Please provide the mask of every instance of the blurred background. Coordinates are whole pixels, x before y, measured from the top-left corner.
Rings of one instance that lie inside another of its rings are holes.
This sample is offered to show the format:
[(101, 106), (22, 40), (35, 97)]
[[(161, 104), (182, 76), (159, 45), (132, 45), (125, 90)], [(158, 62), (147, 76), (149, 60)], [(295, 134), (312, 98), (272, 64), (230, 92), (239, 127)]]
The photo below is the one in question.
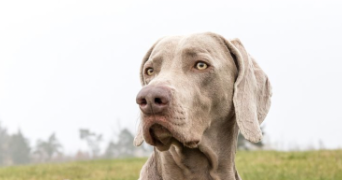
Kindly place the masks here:
[(334, 0), (301, 0), (273, 1), (269, 0), (215, 1), (157, 1), (151, 0), (101, 1), (62, 0), (58, 1), (0, 1), (0, 165), (8, 165), (38, 162), (80, 160), (95, 158), (110, 158), (140, 156), (147, 156), (153, 149), (147, 145), (135, 149), (132, 143), (139, 120), (139, 109), (135, 102), (135, 98), (141, 87), (139, 80), (139, 68), (142, 57), (156, 40), (167, 35), (184, 35), (192, 33), (209, 31), (217, 33), (227, 38), (239, 38), (249, 53), (255, 57), (257, 61), (270, 78), (273, 88), (273, 94), (271, 110), (262, 126), (265, 137), (262, 143), (253, 146), (240, 138), (239, 145), (240, 149), (269, 149), (283, 151), (294, 151), (342, 148), (342, 116), (341, 111), (342, 93), (342, 55), (341, 50), (342, 34), (342, 1)]

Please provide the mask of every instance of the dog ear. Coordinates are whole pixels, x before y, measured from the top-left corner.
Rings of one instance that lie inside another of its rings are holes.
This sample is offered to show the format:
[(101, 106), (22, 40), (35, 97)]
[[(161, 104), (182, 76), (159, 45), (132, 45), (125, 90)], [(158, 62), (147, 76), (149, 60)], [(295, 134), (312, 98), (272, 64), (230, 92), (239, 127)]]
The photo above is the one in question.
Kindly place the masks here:
[[(143, 68), (145, 63), (149, 58), (155, 46), (159, 41), (159, 39), (148, 51), (145, 55), (142, 61), (140, 68), (140, 79), (141, 83), (143, 86), (146, 85), (146, 84), (143, 78)], [(136, 135), (134, 139), (133, 145), (134, 144), (136, 146), (140, 146), (143, 142), (144, 141), (143, 134), (143, 126), (141, 122), (139, 122), (139, 124)]]
[(133, 145), (137, 147), (139, 146), (143, 143), (144, 139), (143, 136), (142, 127), (142, 123), (140, 122), (138, 127), (136, 136), (135, 136), (133, 144), (135, 144)]
[(235, 39), (233, 40), (225, 40), (225, 43), (233, 57), (235, 62), (238, 69), (238, 76), (236, 80), (234, 85), (234, 89), (233, 102), (235, 110), (236, 120), (239, 128), (244, 137), (251, 142), (259, 142), (262, 138), (262, 133), (259, 126), (265, 118), (269, 110), (271, 102), (270, 100), (272, 95), (270, 83), (266, 74), (262, 70), (252, 57), (248, 54), (239, 39)]

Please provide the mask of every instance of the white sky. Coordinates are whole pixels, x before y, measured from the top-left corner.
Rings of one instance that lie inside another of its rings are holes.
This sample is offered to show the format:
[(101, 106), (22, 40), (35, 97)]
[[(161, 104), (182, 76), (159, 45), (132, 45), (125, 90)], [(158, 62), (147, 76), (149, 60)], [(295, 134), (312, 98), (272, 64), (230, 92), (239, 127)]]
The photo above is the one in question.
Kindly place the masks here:
[(342, 34), (342, 1), (295, 0), (279, 1), (264, 0), (222, 1), (140, 1), (136, 0), (122, 1), (83, 1), (65, 0), (67, 1), (0, 1), (0, 120), (2, 125), (7, 127), (12, 132), (16, 132), (19, 128), (31, 141), (32, 146), (39, 137), (45, 139), (54, 131), (63, 145), (65, 152), (73, 152), (86, 146), (79, 140), (78, 128), (88, 128), (105, 136), (108, 141), (113, 135), (112, 130), (117, 130), (118, 126), (127, 127), (134, 132), (139, 115), (139, 110), (135, 102), (136, 95), (140, 89), (139, 76), (139, 68), (142, 57), (152, 44), (159, 38), (166, 35), (176, 35), (210, 31), (218, 33), (227, 38), (240, 38), (249, 53), (253, 55), (270, 78), (273, 86), (273, 97), (271, 110), (265, 122), (267, 136), (277, 148), (284, 149), (298, 146), (304, 148), (322, 141), (327, 148), (335, 148), (342, 147), (342, 116), (341, 111), (342, 93), (342, 55), (341, 50)]

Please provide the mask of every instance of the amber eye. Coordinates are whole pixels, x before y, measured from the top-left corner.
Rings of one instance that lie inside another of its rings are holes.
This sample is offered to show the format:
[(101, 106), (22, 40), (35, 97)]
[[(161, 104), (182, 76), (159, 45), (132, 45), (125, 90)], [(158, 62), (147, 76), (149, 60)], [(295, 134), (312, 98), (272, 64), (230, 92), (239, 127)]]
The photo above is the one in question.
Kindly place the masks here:
[(147, 68), (146, 70), (146, 74), (150, 76), (153, 75), (154, 71), (154, 69), (152, 68)]
[(200, 70), (204, 70), (208, 68), (208, 65), (206, 63), (202, 62), (197, 62), (195, 66), (196, 69)]

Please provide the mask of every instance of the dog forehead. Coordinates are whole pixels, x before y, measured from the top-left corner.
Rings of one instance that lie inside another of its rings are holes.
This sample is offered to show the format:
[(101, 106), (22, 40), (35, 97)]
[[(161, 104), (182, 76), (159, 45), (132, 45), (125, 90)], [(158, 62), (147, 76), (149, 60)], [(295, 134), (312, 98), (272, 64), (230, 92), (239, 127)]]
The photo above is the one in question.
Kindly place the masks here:
[(154, 46), (153, 51), (152, 50), (150, 58), (161, 56), (169, 55), (173, 55), (175, 51), (178, 46), (179, 42), (181, 38), (181, 36), (168, 36), (163, 38)]
[(223, 51), (222, 45), (214, 36), (209, 33), (198, 33), (200, 34), (195, 34), (184, 36), (168, 36), (161, 39), (155, 46), (152, 52), (150, 57), (152, 58), (159, 57), (174, 57), (178, 55), (188, 54), (203, 53), (213, 53), (217, 55)]

